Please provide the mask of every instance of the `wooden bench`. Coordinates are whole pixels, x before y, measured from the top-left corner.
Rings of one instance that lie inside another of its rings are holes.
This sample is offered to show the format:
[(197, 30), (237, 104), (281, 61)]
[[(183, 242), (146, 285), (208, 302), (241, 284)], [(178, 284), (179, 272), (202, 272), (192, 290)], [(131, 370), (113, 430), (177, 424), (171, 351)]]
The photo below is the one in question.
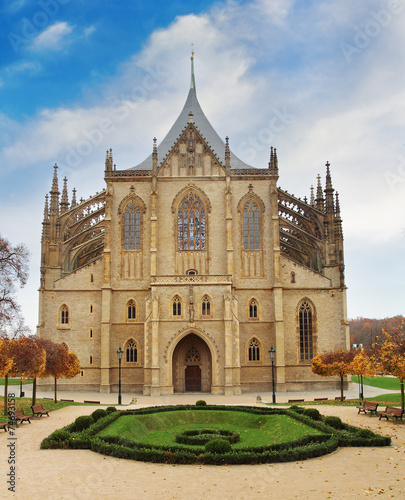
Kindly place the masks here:
[(303, 399), (290, 399), (289, 398), (288, 403), (302, 402), (305, 400)]
[(373, 414), (377, 415), (377, 410), (378, 404), (377, 402), (369, 401), (364, 401), (363, 406), (359, 407), (360, 406), (355, 407), (358, 408), (358, 414), (362, 413), (367, 414), (368, 410), (370, 412), (370, 416)]
[(33, 413), (32, 417), (38, 416), (42, 417), (42, 415), (46, 414), (49, 418), (49, 410), (46, 410), (43, 406), (42, 404), (32, 405), (31, 408)]
[[(342, 400), (341, 396), (336, 396), (338, 397), (335, 397), (336, 402), (338, 400)], [(343, 400), (347, 399), (346, 398), (346, 396), (343, 396)]]
[(324, 397), (320, 398), (314, 398), (314, 401), (327, 401), (328, 399), (327, 397)]
[[(32, 423), (30, 421), (31, 415), (25, 415), (23, 409), (19, 409), (14, 411), (14, 419), (17, 423), (17, 425), (19, 420), (21, 424), (22, 423), (25, 421), (28, 421), (28, 423)], [(10, 417), (11, 419), (11, 415), (10, 413)]]
[(0, 425), (0, 429), (3, 428), (5, 432), (7, 432), (8, 422), (1, 422)]
[(403, 411), (404, 412), (402, 408), (397, 407), (387, 406), (383, 412), (379, 412), (380, 417), (379, 418), (380, 421), (382, 417), (385, 417), (388, 421), (389, 417), (391, 417), (395, 418), (395, 422), (398, 418), (402, 420)]
[(84, 400), (84, 403), (89, 404), (100, 404), (100, 401)]
[(62, 401), (65, 402), (74, 402), (74, 400), (72, 399), (60, 399), (61, 403)]

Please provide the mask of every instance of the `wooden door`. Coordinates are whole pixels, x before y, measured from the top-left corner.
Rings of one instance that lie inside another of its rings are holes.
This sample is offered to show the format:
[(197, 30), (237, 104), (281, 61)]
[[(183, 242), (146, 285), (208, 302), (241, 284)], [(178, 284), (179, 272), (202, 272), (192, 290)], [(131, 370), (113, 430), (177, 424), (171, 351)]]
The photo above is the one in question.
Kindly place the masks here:
[(201, 392), (201, 368), (198, 366), (187, 366), (185, 372), (185, 391), (190, 392)]

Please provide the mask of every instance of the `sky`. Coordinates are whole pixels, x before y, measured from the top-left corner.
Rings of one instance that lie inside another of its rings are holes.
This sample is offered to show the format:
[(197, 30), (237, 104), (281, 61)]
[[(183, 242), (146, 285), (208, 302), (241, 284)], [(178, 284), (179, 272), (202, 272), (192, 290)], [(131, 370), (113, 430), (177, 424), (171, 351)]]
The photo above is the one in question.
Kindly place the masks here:
[(339, 192), (344, 235), (348, 317), (384, 318), (405, 313), (405, 0), (284, 0), (210, 1), (72, 0), (2, 0), (0, 8), (0, 233), (14, 244), (24, 242), (30, 250), (30, 279), (18, 296), (26, 322), (34, 332), (37, 322), (41, 229), (45, 194), (50, 191), (54, 164), (58, 164), (59, 187), (66, 175), (70, 194), (74, 186), (79, 198), (86, 198), (103, 189), (105, 150), (112, 148), (117, 169), (127, 169), (143, 161), (151, 152), (154, 135), (161, 142), (183, 107), (190, 84), (190, 54), (194, 50), (197, 95), (203, 111), (222, 138), (229, 136), (231, 150), (245, 162), (257, 168), (267, 168), (270, 146), (277, 147), (279, 163), (279, 186), (298, 197), (308, 197), (319, 173), (325, 183), (325, 162), (330, 161), (333, 187)]

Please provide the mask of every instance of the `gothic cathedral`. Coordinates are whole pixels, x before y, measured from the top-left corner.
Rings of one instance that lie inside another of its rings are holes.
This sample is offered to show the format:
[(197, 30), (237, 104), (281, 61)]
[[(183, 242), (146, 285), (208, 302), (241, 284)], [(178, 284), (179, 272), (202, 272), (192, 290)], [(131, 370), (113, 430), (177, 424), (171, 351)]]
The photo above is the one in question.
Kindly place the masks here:
[[(317, 191), (303, 200), (278, 187), (278, 161), (276, 149), (270, 148), (270, 160), (267, 168), (255, 168), (244, 163), (230, 149), (228, 138), (223, 142), (204, 114), (197, 99), (192, 57), (190, 89), (183, 110), (163, 141), (158, 146), (155, 138), (152, 154), (137, 166), (121, 170), (113, 163), (112, 150), (107, 151), (105, 166), (105, 189), (86, 200), (76, 201), (76, 189), (69, 204), (66, 177), (60, 198), (56, 164), (50, 194), (46, 196), (43, 224), (38, 336), (61, 343), (79, 356), (82, 372), (72, 380), (60, 380), (60, 389), (118, 392), (119, 363), (116, 350), (123, 350), (121, 365), (122, 391), (154, 396), (190, 392), (236, 395), (243, 392), (271, 390), (272, 374), (269, 350), (275, 350), (274, 364), (278, 392), (335, 386), (336, 381), (311, 374), (311, 359), (318, 352), (349, 347), (342, 227), (338, 196), (332, 186), (329, 162), (326, 166), (325, 190), (318, 175)], [(51, 387), (52, 381), (45, 379), (38, 382), (42, 388)]]

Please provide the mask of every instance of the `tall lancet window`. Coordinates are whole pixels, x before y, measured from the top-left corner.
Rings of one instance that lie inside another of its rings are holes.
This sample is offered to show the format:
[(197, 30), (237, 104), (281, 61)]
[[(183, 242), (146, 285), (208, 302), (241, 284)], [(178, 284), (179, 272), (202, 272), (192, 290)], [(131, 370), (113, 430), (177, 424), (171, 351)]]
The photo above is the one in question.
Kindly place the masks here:
[(313, 311), (311, 306), (306, 300), (300, 305), (299, 312), (299, 324), (300, 346), (300, 361), (312, 360), (314, 354), (313, 327)]
[(206, 246), (206, 216), (204, 206), (200, 198), (190, 191), (182, 200), (178, 210), (178, 250), (205, 250)]
[(127, 205), (125, 210), (124, 217), (125, 230), (124, 233), (124, 246), (125, 250), (141, 250), (141, 215), (139, 207), (132, 201)]
[(244, 245), (244, 249), (260, 249), (260, 219), (258, 207), (254, 201), (250, 200), (245, 204), (243, 211), (243, 227)]

